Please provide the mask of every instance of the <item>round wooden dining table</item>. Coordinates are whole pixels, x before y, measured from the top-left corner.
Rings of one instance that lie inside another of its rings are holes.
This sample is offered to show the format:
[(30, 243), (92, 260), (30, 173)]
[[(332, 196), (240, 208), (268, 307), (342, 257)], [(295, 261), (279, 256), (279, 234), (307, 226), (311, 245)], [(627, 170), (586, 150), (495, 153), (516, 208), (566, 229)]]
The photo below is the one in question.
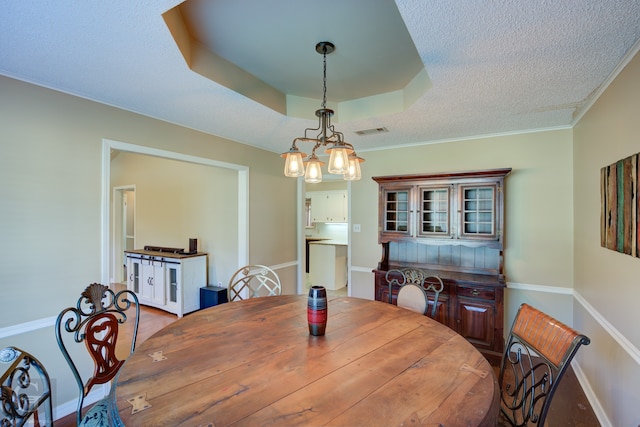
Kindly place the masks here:
[(485, 358), (465, 339), (447, 327), (425, 316), (385, 303), (350, 297), (328, 298), (328, 319), (325, 336), (310, 336), (307, 322), (307, 297), (302, 294), (251, 299), (219, 305), (190, 314), (164, 328), (142, 343), (128, 359), (118, 375), (114, 390), (118, 415), (125, 426), (319, 426), (383, 426), (422, 425), (452, 427), (461, 426), (494, 426), (499, 411), (498, 388), (494, 372)]

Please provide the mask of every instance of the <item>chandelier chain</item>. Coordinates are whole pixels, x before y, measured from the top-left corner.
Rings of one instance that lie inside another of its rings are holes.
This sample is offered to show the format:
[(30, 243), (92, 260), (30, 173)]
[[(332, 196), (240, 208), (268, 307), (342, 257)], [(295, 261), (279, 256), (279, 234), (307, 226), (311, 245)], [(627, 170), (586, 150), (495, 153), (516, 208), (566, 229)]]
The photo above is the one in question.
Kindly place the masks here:
[(326, 46), (324, 47), (323, 56), (323, 97), (322, 108), (325, 109), (326, 107), (326, 91), (327, 91), (326, 87), (327, 79), (326, 74), (327, 76), (326, 67)]

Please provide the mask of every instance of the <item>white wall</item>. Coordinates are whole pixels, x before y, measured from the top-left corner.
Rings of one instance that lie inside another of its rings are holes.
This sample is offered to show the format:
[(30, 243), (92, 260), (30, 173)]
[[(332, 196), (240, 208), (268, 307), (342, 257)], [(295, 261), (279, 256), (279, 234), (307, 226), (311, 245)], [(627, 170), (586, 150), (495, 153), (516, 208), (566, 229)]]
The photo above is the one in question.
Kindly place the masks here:
[(603, 412), (607, 415), (609, 426), (640, 426), (640, 340), (640, 314), (637, 301), (640, 297), (640, 259), (600, 247), (600, 187), (599, 180), (601, 168), (640, 151), (640, 55), (636, 54), (574, 128), (574, 176), (575, 260), (574, 264), (575, 288), (579, 300), (574, 305), (574, 326), (591, 338), (592, 344), (577, 354), (577, 358), (589, 382), (593, 393), (601, 403)]
[[(381, 250), (377, 240), (378, 215), (378, 186), (370, 177), (375, 176), (488, 169), (511, 167), (513, 172), (505, 179), (505, 263), (504, 270), (508, 284), (521, 293), (532, 287), (544, 287), (552, 292), (539, 307), (561, 318), (571, 312), (571, 306), (557, 306), (553, 292), (562, 292), (573, 287), (572, 134), (570, 129), (558, 130), (494, 137), (363, 153), (367, 161), (363, 165), (363, 180), (352, 183), (352, 223), (361, 225), (361, 233), (352, 233), (353, 291), (355, 295), (373, 299), (373, 276), (371, 272), (381, 258)], [(506, 327), (510, 325), (515, 312), (507, 311), (505, 317)]]
[(188, 248), (189, 238), (198, 238), (198, 251), (208, 253), (208, 284), (227, 283), (238, 265), (238, 173), (234, 170), (196, 164), (133, 153), (122, 152), (111, 160), (111, 186), (136, 185), (136, 227), (137, 249), (141, 249), (146, 245)]

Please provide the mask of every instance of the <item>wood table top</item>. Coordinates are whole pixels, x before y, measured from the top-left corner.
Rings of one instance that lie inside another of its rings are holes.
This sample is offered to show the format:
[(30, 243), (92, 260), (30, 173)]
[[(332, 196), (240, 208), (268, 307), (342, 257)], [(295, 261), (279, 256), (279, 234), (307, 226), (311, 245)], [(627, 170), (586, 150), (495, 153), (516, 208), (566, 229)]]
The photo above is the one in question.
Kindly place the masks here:
[(362, 426), (391, 425), (494, 426), (498, 412), (498, 386), (492, 369), (487, 361), (470, 343), (450, 329), (429, 318), (386, 303), (347, 297), (328, 298), (328, 320), (325, 337), (309, 336), (306, 314), (307, 297), (302, 294), (251, 299), (219, 305), (192, 313), (162, 329), (139, 346), (120, 371), (115, 388), (117, 410), (125, 426), (184, 426), (271, 425), (306, 426), (313, 425)]

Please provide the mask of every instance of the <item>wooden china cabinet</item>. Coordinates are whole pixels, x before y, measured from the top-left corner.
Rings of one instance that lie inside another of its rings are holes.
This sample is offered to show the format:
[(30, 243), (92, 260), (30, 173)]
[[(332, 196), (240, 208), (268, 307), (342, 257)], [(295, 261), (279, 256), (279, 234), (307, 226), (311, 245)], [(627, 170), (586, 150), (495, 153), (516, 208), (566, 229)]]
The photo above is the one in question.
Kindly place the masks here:
[[(385, 277), (388, 270), (410, 268), (423, 270), (429, 275), (437, 275), (444, 281), (445, 288), (439, 299), (435, 319), (455, 330), (469, 341), (493, 363), (499, 362), (504, 348), (503, 321), (503, 302), (505, 283), (503, 271), (504, 199), (504, 181), (511, 168), (489, 170), (413, 175), (372, 177), (379, 185), (379, 242), (382, 248), (382, 256), (375, 273), (375, 299), (389, 303), (389, 286)], [(391, 289), (391, 301), (395, 304), (398, 287)]]

